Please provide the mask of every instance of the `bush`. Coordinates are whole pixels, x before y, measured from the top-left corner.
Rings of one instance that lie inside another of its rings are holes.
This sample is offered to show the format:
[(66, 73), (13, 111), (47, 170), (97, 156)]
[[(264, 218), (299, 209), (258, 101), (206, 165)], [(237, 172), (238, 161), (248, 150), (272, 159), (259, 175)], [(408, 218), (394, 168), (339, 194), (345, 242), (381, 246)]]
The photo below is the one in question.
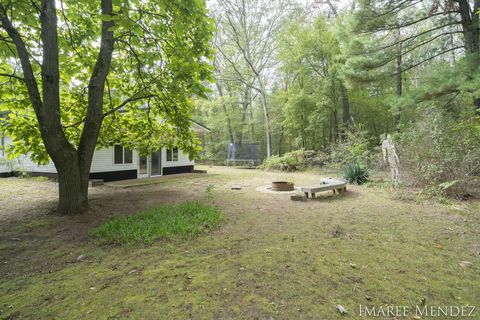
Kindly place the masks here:
[(283, 157), (276, 156), (272, 156), (269, 158), (265, 159), (259, 169), (270, 170), (275, 170), (291, 172), (292, 171), (296, 171), (300, 165), (300, 163), (297, 158), (287, 153)]
[(451, 115), (442, 113), (438, 108), (429, 108), (421, 115), (422, 121), (417, 122), (400, 135), (398, 145), (401, 168), (400, 174), (403, 183), (428, 189), (442, 195), (460, 198), (471, 196), (479, 196), (480, 184), (479, 179), (474, 176), (479, 176), (480, 162), (480, 117), (470, 117), (464, 120), (454, 119)]
[(265, 159), (260, 168), (266, 170), (274, 170), (285, 171), (289, 172), (298, 170), (324, 166), (329, 160), (329, 155), (321, 151), (305, 150), (300, 149), (300, 150), (291, 151), (286, 153), (281, 157), (277, 156), (273, 156), (267, 159)]
[(330, 162), (335, 168), (347, 166), (353, 163), (357, 163), (365, 167), (369, 167), (374, 160), (376, 152), (374, 152), (374, 144), (370, 140), (367, 132), (361, 129), (362, 128), (358, 126), (352, 128), (347, 134), (347, 138), (332, 146), (330, 156)]
[(209, 151), (205, 151), (201, 153), (195, 161), (200, 164), (221, 165), (223, 165), (226, 157), (226, 153), (224, 152), (217, 152), (217, 153)]
[(142, 243), (148, 244), (160, 239), (168, 240), (183, 239), (191, 239), (218, 226), (223, 219), (223, 215), (221, 211), (215, 207), (205, 205), (198, 202), (186, 202), (181, 204), (171, 205), (164, 205), (159, 207), (146, 210), (131, 216), (113, 218), (89, 233), (99, 244)]
[(343, 178), (347, 180), (350, 183), (354, 184), (361, 185), (368, 182), (369, 180), (369, 169), (363, 166), (358, 163), (353, 163), (355, 164), (350, 164), (343, 168), (342, 170), (342, 174)]

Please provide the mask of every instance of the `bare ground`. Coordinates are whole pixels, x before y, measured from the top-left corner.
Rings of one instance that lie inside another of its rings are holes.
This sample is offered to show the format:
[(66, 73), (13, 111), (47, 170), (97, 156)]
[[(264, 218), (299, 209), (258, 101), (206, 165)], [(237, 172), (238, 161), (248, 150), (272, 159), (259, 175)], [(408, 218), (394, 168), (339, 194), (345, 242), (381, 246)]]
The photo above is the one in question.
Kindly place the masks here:
[[(0, 319), (190, 319), (333, 319), (341, 317), (335, 308), (339, 304), (344, 305), (352, 319), (358, 318), (358, 305), (406, 305), (414, 308), (417, 304), (440, 305), (480, 305), (480, 206), (478, 202), (461, 203), (445, 206), (426, 201), (420, 202), (395, 200), (390, 190), (377, 183), (367, 187), (349, 186), (349, 192), (338, 197), (328, 192), (309, 202), (294, 202), (284, 195), (275, 195), (256, 192), (257, 187), (279, 179), (293, 180), (298, 185), (316, 182), (321, 175), (309, 172), (289, 174), (215, 167), (207, 168), (210, 174), (181, 177), (154, 184), (129, 188), (98, 187), (90, 190), (90, 211), (82, 216), (64, 217), (56, 215), (54, 210), (57, 194), (56, 183), (16, 178), (0, 179)], [(151, 246), (99, 247), (88, 238), (88, 231), (112, 216), (133, 214), (145, 208), (194, 199), (209, 202), (222, 208), (228, 218), (217, 231), (192, 241), (158, 242)], [(229, 190), (232, 184), (242, 184), (242, 190)], [(210, 196), (206, 191), (209, 185), (213, 187)]]

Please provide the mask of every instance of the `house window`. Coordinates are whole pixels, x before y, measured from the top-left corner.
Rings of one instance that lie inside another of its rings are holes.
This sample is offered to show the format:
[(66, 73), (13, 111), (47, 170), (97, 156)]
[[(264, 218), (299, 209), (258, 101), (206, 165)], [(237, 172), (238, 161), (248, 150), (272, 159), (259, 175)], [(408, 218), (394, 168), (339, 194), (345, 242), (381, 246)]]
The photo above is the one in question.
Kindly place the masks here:
[(127, 149), (123, 147), (120, 145), (115, 145), (114, 148), (114, 164), (129, 164), (133, 163), (133, 154), (132, 150)]
[(174, 148), (166, 150), (167, 156), (167, 161), (178, 161), (178, 149), (179, 148), (175, 147)]

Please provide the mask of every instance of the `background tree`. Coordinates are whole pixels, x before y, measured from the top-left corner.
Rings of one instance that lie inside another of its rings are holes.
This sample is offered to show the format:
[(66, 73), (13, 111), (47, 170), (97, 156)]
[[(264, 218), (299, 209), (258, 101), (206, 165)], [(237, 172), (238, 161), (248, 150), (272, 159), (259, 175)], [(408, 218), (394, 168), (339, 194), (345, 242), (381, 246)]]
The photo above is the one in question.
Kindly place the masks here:
[(217, 23), (217, 40), (214, 44), (219, 53), (219, 58), (229, 65), (233, 72), (228, 79), (241, 82), (243, 91), (239, 97), (244, 110), (242, 120), (246, 119), (247, 106), (252, 106), (252, 90), (257, 94), (263, 111), (266, 148), (266, 156), (270, 157), (272, 152), (270, 108), (269, 94), (276, 62), (277, 43), (276, 39), (284, 24), (292, 6), (291, 2), (283, 0), (279, 1), (251, 0), (220, 0), (214, 9), (214, 13)]
[[(427, 66), (444, 60), (453, 66), (456, 56), (465, 56), (465, 66), (462, 70), (452, 68), (452, 76), (458, 79), (456, 84), (442, 80), (441, 88), (433, 88), (436, 96), (443, 95), (456, 95), (460, 91), (471, 95), (474, 102), (474, 108), (478, 115), (480, 106), (479, 94), (475, 88), (466, 89), (463, 83), (475, 81), (480, 63), (478, 41), (480, 40), (478, 18), (479, 1), (460, 0), (430, 1), (396, 1), (380, 0), (378, 1), (361, 1), (351, 29), (358, 35), (351, 44), (352, 54), (349, 64), (352, 71), (350, 78), (355, 81), (372, 80), (388, 81), (396, 78), (396, 95), (401, 96), (409, 77), (416, 77), (416, 72), (423, 69)], [(398, 109), (394, 111), (399, 115), (398, 102), (402, 100), (397, 98), (393, 105)], [(431, 96), (427, 94), (423, 97), (418, 96), (419, 101), (428, 100)], [(374, 70), (369, 74), (362, 73), (369, 70)]]
[(36, 162), (46, 162), (50, 157), (58, 171), (59, 191), (58, 211), (68, 214), (81, 212), (88, 207), (88, 180), (93, 153), (96, 147), (117, 143), (146, 152), (164, 145), (176, 144), (193, 155), (198, 149), (189, 128), (191, 94), (201, 95), (206, 91), (202, 81), (209, 78), (211, 70), (207, 59), (211, 53), (209, 43), (213, 25), (206, 15), (205, 3), (201, 1), (135, 1), (103, 0), (99, 3), (64, 0), (21, 1), (0, 1), (0, 76), (6, 80), (1, 87), (1, 109), (10, 111), (2, 126), (3, 130), (15, 140), (10, 154), (29, 153)]

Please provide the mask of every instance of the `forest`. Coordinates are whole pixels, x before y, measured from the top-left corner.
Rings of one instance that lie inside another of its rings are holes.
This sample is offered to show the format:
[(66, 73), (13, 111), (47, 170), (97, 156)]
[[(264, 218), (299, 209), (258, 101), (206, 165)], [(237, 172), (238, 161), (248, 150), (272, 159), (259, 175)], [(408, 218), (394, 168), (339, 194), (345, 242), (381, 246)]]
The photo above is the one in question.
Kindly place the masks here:
[(260, 158), (264, 160), (263, 166), (288, 170), (304, 165), (328, 165), (336, 168), (354, 163), (371, 168), (382, 167), (380, 145), (386, 134), (391, 135), (399, 154), (403, 184), (426, 187), (460, 197), (469, 197), (480, 168), (480, 144), (479, 1), (459, 0), (396, 1), (384, 0), (318, 1), (218, 0), (210, 2), (210, 13), (216, 27), (212, 42), (215, 50), (213, 82), (207, 97), (195, 99), (194, 118), (213, 129), (202, 156), (207, 162), (222, 164), (228, 157), (228, 144), (258, 144)]

